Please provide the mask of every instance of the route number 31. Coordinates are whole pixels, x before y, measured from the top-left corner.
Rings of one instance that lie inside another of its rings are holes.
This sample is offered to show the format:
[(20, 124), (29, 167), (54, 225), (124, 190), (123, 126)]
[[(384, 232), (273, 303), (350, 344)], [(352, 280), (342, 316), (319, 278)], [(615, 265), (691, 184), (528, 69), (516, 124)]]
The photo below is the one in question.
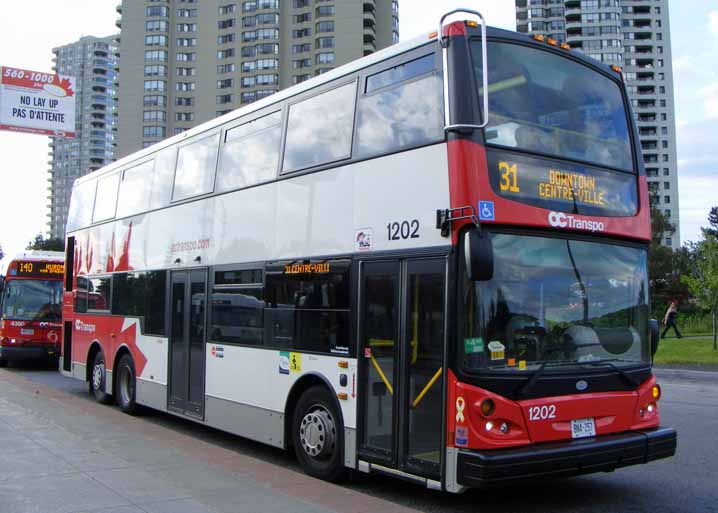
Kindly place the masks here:
[(501, 174), (500, 184), (500, 191), (508, 191), (514, 193), (520, 192), (520, 189), (518, 185), (518, 175), (517, 164), (510, 164), (504, 161), (500, 161), (498, 166)]

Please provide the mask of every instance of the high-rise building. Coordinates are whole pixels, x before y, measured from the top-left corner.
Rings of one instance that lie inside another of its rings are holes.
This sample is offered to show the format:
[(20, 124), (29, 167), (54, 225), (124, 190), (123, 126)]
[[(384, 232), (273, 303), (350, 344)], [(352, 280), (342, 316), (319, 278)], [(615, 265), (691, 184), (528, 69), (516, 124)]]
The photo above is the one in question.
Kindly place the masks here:
[(116, 121), (116, 93), (115, 88), (118, 53), (116, 36), (104, 37), (86, 36), (73, 43), (53, 49), (53, 70), (59, 74), (75, 77), (76, 94), (75, 138), (52, 137), (49, 144), (51, 161), (48, 180), (49, 202), (49, 235), (54, 238), (64, 238), (71, 191), (74, 180), (113, 161), (115, 156), (114, 135), (113, 129)]
[(668, 0), (515, 0), (517, 31), (526, 33), (546, 35), (570, 44), (572, 48), (603, 62), (621, 65), (637, 123), (648, 179), (651, 204), (662, 212), (675, 225), (676, 231), (662, 242), (667, 246), (680, 248), (676, 139), (673, 82)]
[(121, 16), (117, 23), (121, 27), (118, 138), (118, 151), (120, 157), (297, 83), (385, 47), (398, 41), (398, 0), (162, 0), (150, 2), (123, 0), (117, 9)]

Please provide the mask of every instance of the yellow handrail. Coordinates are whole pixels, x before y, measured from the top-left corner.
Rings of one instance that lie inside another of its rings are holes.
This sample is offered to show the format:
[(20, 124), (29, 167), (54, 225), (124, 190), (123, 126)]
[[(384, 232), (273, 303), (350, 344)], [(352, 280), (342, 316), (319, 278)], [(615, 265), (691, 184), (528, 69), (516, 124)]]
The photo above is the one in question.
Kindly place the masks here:
[(443, 371), (443, 368), (439, 368), (432, 378), (422, 390), (413, 402), (412, 404), (412, 408), (416, 408), (425, 395), (428, 391), (440, 377)]
[(387, 388), (390, 394), (393, 395), (393, 388), (389, 382), (386, 376), (380, 367), (373, 355), (370, 355), (370, 359), (377, 372)]

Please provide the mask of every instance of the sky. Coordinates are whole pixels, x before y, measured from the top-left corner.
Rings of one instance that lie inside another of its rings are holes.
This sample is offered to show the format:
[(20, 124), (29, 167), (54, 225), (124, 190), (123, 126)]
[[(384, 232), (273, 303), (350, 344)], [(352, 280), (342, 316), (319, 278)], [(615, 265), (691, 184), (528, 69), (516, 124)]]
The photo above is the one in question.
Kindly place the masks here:
[[(710, 207), (718, 204), (718, 143), (714, 122), (718, 124), (718, 68), (715, 64), (718, 53), (718, 3), (714, 0), (671, 0), (670, 5), (677, 123), (681, 236), (683, 241), (698, 240)], [(85, 35), (104, 36), (116, 33), (115, 20), (120, 15), (114, 10), (121, 0), (36, 0), (32, 3), (33, 23), (21, 23), (17, 17), (6, 14), (23, 12), (27, 4), (18, 0), (3, 0), (0, 21), (0, 65), (40, 71), (51, 71), (52, 48), (73, 42)], [(0, 200), (0, 244), (6, 253), (20, 251), (38, 233), (47, 231), (49, 138), (43, 136), (0, 132), (0, 171), (3, 175)], [(456, 7), (467, 7), (481, 11), (489, 25), (515, 30), (514, 0), (400, 0), (400, 34), (403, 41), (435, 30), (441, 14)]]

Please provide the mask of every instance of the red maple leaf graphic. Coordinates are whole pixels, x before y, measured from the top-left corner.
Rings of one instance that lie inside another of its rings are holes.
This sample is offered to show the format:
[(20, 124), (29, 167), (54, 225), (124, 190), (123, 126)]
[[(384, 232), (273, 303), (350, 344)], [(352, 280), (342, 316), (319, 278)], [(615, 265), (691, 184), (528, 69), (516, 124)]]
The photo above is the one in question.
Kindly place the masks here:
[(71, 97), (75, 94), (72, 88), (71, 83), (69, 79), (65, 78), (60, 81), (57, 85), (63, 89), (65, 90), (67, 97)]

